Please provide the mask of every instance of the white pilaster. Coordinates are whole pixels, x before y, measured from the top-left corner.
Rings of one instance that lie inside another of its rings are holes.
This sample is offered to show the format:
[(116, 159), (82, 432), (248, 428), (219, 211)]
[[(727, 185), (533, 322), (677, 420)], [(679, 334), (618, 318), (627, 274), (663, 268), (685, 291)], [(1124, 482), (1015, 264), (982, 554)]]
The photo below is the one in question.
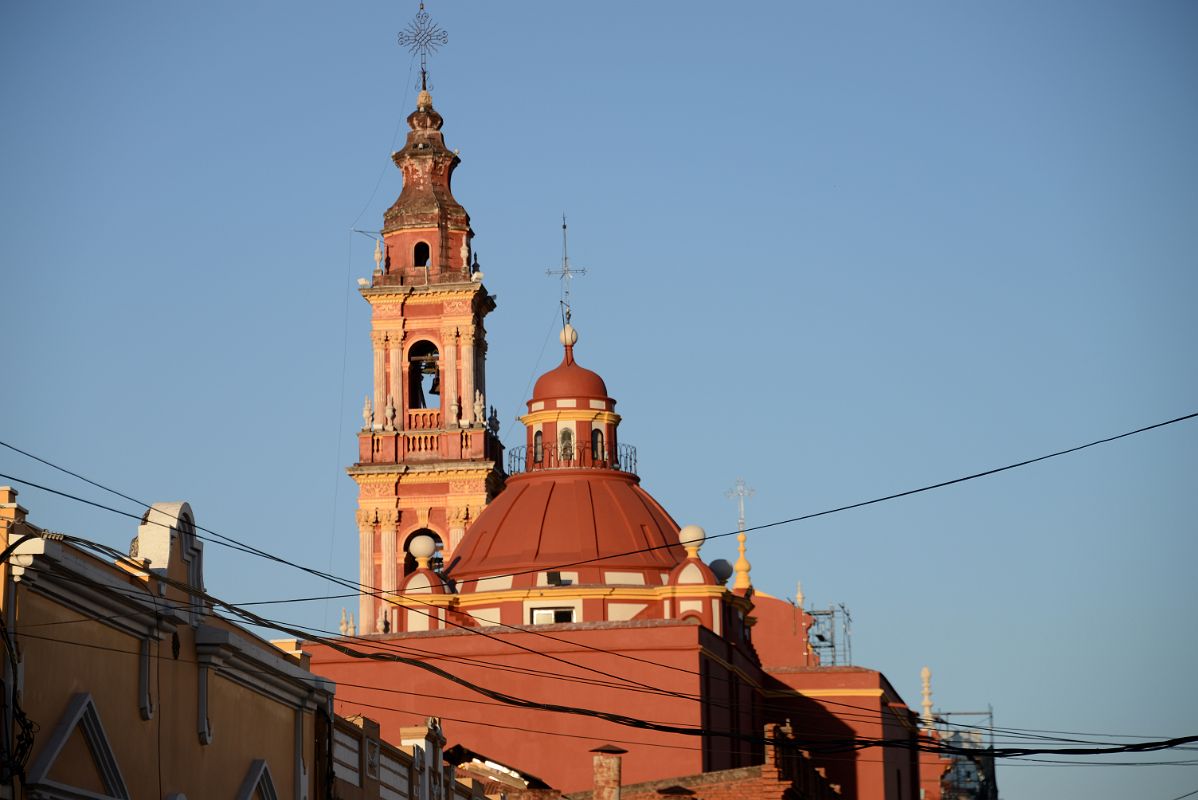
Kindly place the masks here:
[(370, 633), (371, 622), (374, 618), (374, 597), (368, 593), (374, 585), (374, 531), (373, 514), (367, 511), (359, 510), (358, 515), (358, 522), (360, 541), (359, 570), (359, 582), (362, 586), (359, 601), (359, 612), (358, 616), (361, 621), (362, 633)]
[(457, 421), (453, 414), (454, 403), (458, 401), (457, 388), (457, 354), (456, 329), (448, 328), (442, 332), (442, 336), (445, 360), (441, 374), (441, 389), (443, 401), (442, 405), (445, 428), (456, 427)]
[(385, 362), (385, 335), (380, 332), (371, 332), (374, 358), (374, 417), (373, 428), (377, 430), (382, 429), (385, 422), (383, 411), (386, 407)]
[(402, 375), (401, 363), (402, 349), (402, 340), (397, 336), (392, 336), (389, 341), (390, 374), (389, 389), (390, 397), (396, 408), (396, 414), (394, 426), (398, 430), (404, 429), (405, 414), (403, 397), (401, 389)]
[[(462, 427), (470, 427), (475, 421), (474, 409), (475, 393), (475, 365), (474, 338), (472, 330), (464, 330), (461, 339), (462, 359)], [(485, 422), (484, 418), (478, 422)]]
[(397, 534), (398, 514), (393, 511), (380, 518), (381, 545), (381, 588), (384, 593), (394, 593), (397, 588)]

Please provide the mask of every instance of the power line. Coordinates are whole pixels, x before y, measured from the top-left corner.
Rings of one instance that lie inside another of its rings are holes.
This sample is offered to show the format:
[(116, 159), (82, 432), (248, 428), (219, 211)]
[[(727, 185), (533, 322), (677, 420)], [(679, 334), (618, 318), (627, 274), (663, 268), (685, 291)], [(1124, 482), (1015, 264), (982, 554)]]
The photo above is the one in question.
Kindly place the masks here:
[[(891, 500), (984, 477), (1078, 451), (1197, 417), (1197, 412), (1191, 414), (1016, 463), (890, 495), (805, 515), (755, 526), (745, 530), (755, 531), (797, 522)], [(292, 562), (206, 528), (196, 525), (198, 529), (219, 537), (217, 543), (289, 566), (350, 588), (369, 588), (376, 594), (379, 590)], [(5, 447), (146, 508), (150, 505), (98, 483), (79, 474), (5, 442), (0, 442)], [(608, 677), (634, 684), (640, 682), (571, 662), (494, 637), (476, 628), (456, 625), (466, 630), (544, 657), (562, 661), (570, 666), (597, 672)], [(140, 520), (141, 516), (7, 475), (0, 474), (4, 478), (103, 509)], [(570, 566), (617, 557), (610, 555), (600, 558), (573, 562), (558, 566)], [(616, 555), (628, 555), (662, 548), (658, 545)], [(643, 684), (639, 684), (653, 691), (668, 694), (677, 694)], [(718, 538), (739, 533), (735, 531), (707, 537)], [(529, 570), (511, 573), (511, 575), (526, 574)], [(540, 634), (558, 641), (566, 641), (544, 634)], [(513, 628), (522, 632), (525, 628)]]

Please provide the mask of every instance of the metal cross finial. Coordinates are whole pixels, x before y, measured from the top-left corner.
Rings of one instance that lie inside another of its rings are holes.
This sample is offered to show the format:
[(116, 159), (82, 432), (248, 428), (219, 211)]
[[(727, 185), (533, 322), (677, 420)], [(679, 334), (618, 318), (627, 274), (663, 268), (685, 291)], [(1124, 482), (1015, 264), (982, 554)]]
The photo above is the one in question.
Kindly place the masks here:
[(447, 32), (431, 21), (431, 17), (424, 9), (424, 3), (421, 2), (416, 16), (397, 37), (398, 44), (409, 49), (412, 54), (419, 53), (421, 64), (421, 90), (427, 90), (427, 56), (435, 52), (448, 41)]
[(725, 492), (725, 496), (729, 498), (735, 498), (738, 503), (738, 530), (743, 532), (745, 529), (745, 499), (751, 497), (755, 494), (755, 490), (746, 486), (744, 479), (737, 479), (734, 488)]
[(562, 281), (562, 303), (566, 324), (570, 319), (570, 294), (571, 282), (574, 276), (588, 274), (585, 268), (572, 269), (568, 258), (567, 235), (567, 226), (566, 217), (564, 212), (562, 217), (563, 245), (562, 264), (559, 270), (546, 270), (547, 276), (559, 276)]

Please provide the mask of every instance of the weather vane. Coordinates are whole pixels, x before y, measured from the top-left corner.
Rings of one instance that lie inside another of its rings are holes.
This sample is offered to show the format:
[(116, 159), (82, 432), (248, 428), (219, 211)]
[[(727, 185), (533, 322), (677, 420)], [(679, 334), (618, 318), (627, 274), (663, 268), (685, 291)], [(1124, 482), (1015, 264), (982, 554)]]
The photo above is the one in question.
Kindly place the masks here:
[(408, 48), (409, 52), (420, 55), (421, 71), (421, 90), (427, 90), (427, 56), (436, 53), (439, 47), (447, 44), (448, 39), (447, 32), (436, 25), (424, 8), (425, 3), (421, 2), (416, 16), (397, 37), (398, 45)]
[(575, 275), (587, 275), (587, 270), (583, 268), (573, 269), (570, 265), (567, 244), (567, 225), (565, 213), (562, 217), (563, 245), (562, 264), (559, 270), (546, 269), (546, 276), (559, 276), (562, 281), (562, 297), (561, 302), (566, 323), (570, 322), (570, 293), (571, 281)]

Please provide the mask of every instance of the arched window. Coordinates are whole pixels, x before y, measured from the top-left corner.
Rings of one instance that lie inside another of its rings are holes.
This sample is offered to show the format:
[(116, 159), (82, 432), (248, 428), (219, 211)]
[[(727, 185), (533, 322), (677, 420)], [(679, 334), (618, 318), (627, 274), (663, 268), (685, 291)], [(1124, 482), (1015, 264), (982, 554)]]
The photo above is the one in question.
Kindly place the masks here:
[(437, 407), (431, 400), (431, 396), (439, 394), (438, 362), (439, 354), (435, 345), (428, 340), (421, 340), (412, 345), (408, 352), (408, 409), (419, 409)]
[(573, 446), (574, 438), (572, 430), (566, 428), (561, 431), (560, 436), (559, 454), (561, 461), (566, 462), (573, 460)]
[(604, 445), (604, 436), (600, 429), (596, 428), (592, 430), (591, 441), (592, 461), (596, 463), (601, 463), (606, 461), (606, 455)]
[(428, 266), (430, 257), (430, 250), (429, 245), (425, 242), (417, 242), (414, 247), (413, 258), (413, 262), (416, 267), (423, 267)]
[(534, 435), (533, 460), (535, 464), (540, 464), (543, 460), (543, 435), (541, 431), (536, 431)]

